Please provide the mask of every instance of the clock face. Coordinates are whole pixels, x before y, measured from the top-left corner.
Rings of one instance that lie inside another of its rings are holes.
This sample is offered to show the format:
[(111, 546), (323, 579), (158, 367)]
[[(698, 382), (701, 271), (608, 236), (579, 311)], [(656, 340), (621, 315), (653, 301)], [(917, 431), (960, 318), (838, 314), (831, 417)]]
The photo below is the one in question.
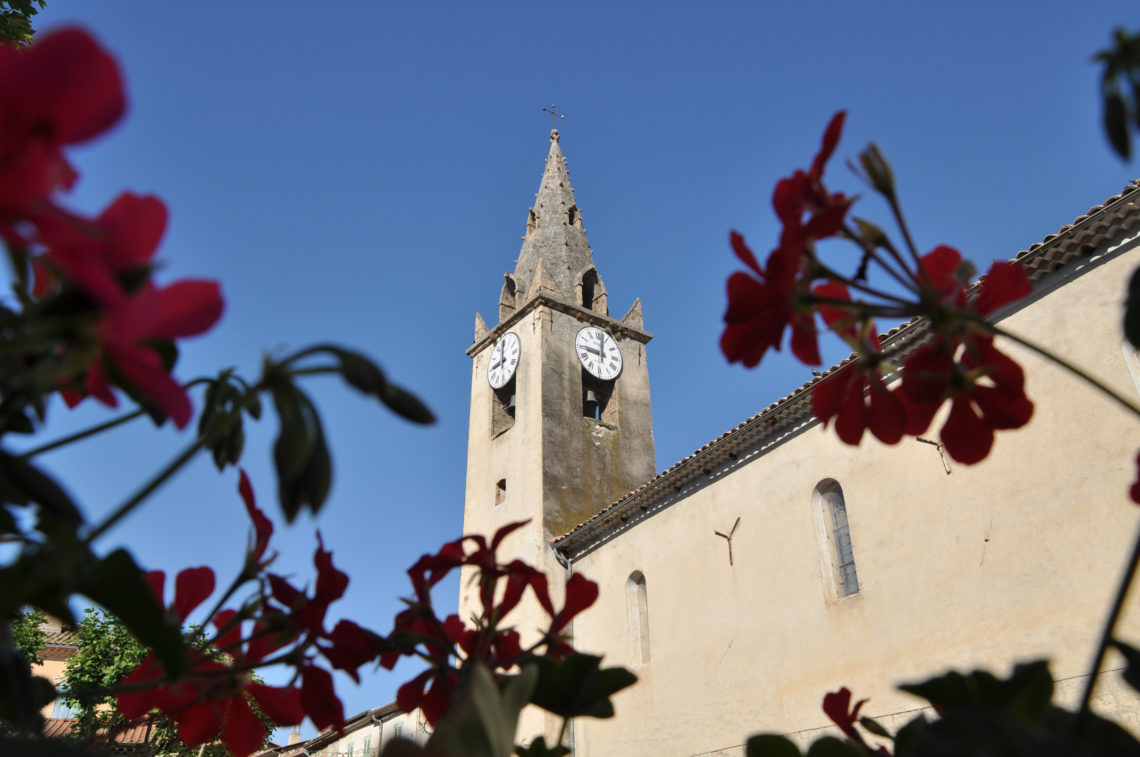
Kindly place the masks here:
[(513, 333), (507, 333), (496, 342), (491, 351), (488, 373), (488, 381), (493, 388), (498, 389), (506, 385), (513, 376), (519, 362), (521, 351), (521, 345), (518, 336)]
[(614, 380), (622, 371), (622, 357), (616, 342), (611, 335), (596, 327), (585, 327), (579, 331), (575, 339), (575, 350), (582, 365), (592, 375), (603, 380)]

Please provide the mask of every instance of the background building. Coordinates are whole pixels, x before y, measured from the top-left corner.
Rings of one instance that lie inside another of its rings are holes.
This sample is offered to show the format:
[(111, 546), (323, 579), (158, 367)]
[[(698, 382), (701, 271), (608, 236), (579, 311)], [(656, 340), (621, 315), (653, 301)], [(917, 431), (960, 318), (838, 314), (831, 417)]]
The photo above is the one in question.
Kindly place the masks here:
[[(889, 447), (868, 438), (858, 447), (846, 446), (813, 419), (811, 389), (834, 374), (832, 368), (655, 477), (645, 330), (639, 301), (619, 321), (608, 313), (611, 298), (594, 263), (556, 133), (514, 273), (507, 275), (494, 328), (476, 317), (464, 532), (490, 533), (508, 522), (531, 518), (531, 524), (510, 537), (505, 547), (555, 576), (580, 571), (603, 586), (600, 601), (574, 623), (575, 646), (636, 670), (641, 682), (616, 697), (617, 718), (575, 723), (573, 745), (576, 755), (738, 754), (747, 734), (784, 731), (806, 743), (828, 724), (819, 707), (823, 695), (844, 685), (871, 701), (863, 711), (892, 727), (910, 717), (920, 702), (893, 687), (952, 667), (1006, 669), (1014, 661), (1049, 657), (1062, 701), (1076, 698), (1139, 513), (1126, 497), (1135, 473), (1137, 423), (1097, 390), (1020, 347), (1004, 346), (1024, 367), (1035, 416), (1025, 429), (1000, 434), (990, 457), (973, 467), (955, 464), (936, 445), (911, 438)], [(1034, 294), (994, 315), (1003, 326), (1077, 363), (1117, 390), (1137, 398), (1140, 361), (1119, 332), (1123, 298), (1136, 256), (1140, 212), (1131, 186), (1018, 256), (1034, 283)], [(1108, 670), (1099, 685), (1098, 709), (1140, 730), (1138, 699)], [(891, 343), (913, 350), (926, 334), (921, 320), (892, 330)], [(523, 634), (541, 625), (537, 606), (521, 607), (516, 624)], [(520, 724), (521, 735), (557, 732), (535, 712)], [(700, 396), (716, 387), (693, 387), (693, 412), (700, 412)], [(466, 614), (475, 598), (461, 592), (460, 615)], [(1134, 612), (1123, 628), (1136, 629)]]

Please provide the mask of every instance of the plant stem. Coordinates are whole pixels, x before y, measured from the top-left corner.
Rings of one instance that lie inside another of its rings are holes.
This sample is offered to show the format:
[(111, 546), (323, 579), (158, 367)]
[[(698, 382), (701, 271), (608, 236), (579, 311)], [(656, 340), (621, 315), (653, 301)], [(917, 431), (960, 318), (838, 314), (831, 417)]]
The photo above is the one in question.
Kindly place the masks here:
[(84, 544), (89, 545), (97, 538), (129, 514), (143, 501), (161, 486), (202, 449), (206, 440), (205, 434), (198, 438), (131, 497), (119, 507), (98, 526), (85, 537)]
[(207, 441), (227, 432), (239, 419), (254, 397), (263, 389), (263, 384), (259, 382), (245, 396), (244, 400), (235, 406), (224, 416), (217, 420), (201, 433), (197, 439), (149, 481), (134, 495), (120, 506), (98, 526), (85, 537), (84, 544), (89, 545), (97, 538), (129, 513), (163, 484), (191, 459), (206, 445)]
[(1091, 700), (1099, 673), (1113, 636), (1114, 630), (1124, 605), (1130, 587), (1140, 562), (1140, 530), (1138, 530), (1131, 554), (1120, 583), (1108, 617), (1105, 622), (1094, 659), (1090, 667), (1079, 710), (1074, 724), (1073, 739), (1074, 746), (1078, 742), (1088, 725)]
[(908, 249), (916, 265), (916, 273), (921, 270), (921, 260), (904, 218), (900, 207), (896, 198), (892, 196), (888, 198), (890, 207), (905, 241)]
[(1070, 372), (1090, 384), (1115, 401), (1135, 416), (1140, 417), (1140, 408), (1130, 400), (1065, 358), (1059, 356), (1049, 350), (1030, 341), (1025, 338), (979, 319), (976, 321), (984, 326), (993, 333), (1005, 337), (1027, 348)]
[(47, 452), (105, 431), (130, 421), (145, 414), (145, 410), (139, 409), (127, 414), (62, 438), (25, 452), (19, 455), (19, 459), (29, 459), (43, 453)]

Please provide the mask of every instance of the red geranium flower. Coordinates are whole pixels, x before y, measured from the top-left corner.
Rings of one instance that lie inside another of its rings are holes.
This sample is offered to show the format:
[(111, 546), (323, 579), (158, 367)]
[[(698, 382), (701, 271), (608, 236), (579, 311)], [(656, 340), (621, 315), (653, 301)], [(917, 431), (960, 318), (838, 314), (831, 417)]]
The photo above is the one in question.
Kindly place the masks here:
[[(826, 694), (823, 700), (823, 711), (847, 737), (861, 746), (868, 751), (872, 749), (861, 734), (854, 727), (859, 719), (859, 713), (863, 705), (869, 700), (865, 699), (859, 700), (852, 708), (851, 703), (852, 694), (846, 687), (842, 687), (839, 691)], [(874, 752), (890, 757), (890, 752), (884, 747), (880, 747)]]
[(308, 663), (302, 666), (301, 675), (302, 684), (300, 693), (301, 703), (304, 711), (318, 731), (333, 727), (339, 732), (343, 731), (345, 723), (343, 705), (335, 693), (332, 675), (327, 671)]
[(209, 597), (215, 587), (215, 575), (212, 569), (206, 566), (183, 569), (177, 576), (175, 582), (175, 593), (170, 605), (165, 605), (164, 592), (165, 572), (160, 570), (147, 572), (145, 578), (151, 590), (161, 605), (177, 618), (179, 624), (184, 623), (191, 612)]
[(64, 398), (71, 407), (77, 404), (86, 394), (111, 407), (117, 407), (118, 402), (112, 389), (112, 378), (107, 369), (112, 368), (123, 378), (144, 394), (172, 419), (178, 428), (184, 428), (191, 419), (193, 411), (185, 389), (170, 376), (159, 355), (149, 345), (153, 342), (197, 335), (209, 329), (220, 317), (224, 305), (217, 283), (210, 281), (183, 280), (160, 290), (148, 283), (118, 304), (108, 308), (95, 332), (102, 349), (88, 368), (83, 387), (85, 394), (72, 390), (64, 393)]
[(798, 303), (797, 294), (804, 291), (810, 282), (796, 279), (799, 273), (799, 256), (785, 248), (777, 248), (769, 256), (766, 270), (760, 267), (752, 251), (739, 233), (732, 231), (730, 241), (736, 256), (755, 273), (755, 277), (739, 270), (728, 279), (728, 307), (724, 317), (725, 328), (720, 341), (722, 351), (729, 362), (740, 362), (750, 368), (756, 366), (770, 348), (780, 350), (785, 328), (791, 326), (791, 348), (794, 355), (807, 365), (820, 365), (820, 360), (817, 335), (810, 306)]
[(117, 64), (90, 35), (80, 29), (63, 29), (40, 37), (35, 44), (23, 51), (5, 46), (0, 49), (0, 220), (0, 236), (20, 239), (12, 220), (50, 211), (48, 200), (57, 190), (70, 188), (78, 175), (61, 153), (64, 146), (81, 143), (101, 133), (118, 121), (125, 109), (125, 97)]
[(874, 321), (859, 323), (856, 314), (835, 303), (851, 302), (848, 287), (836, 282), (828, 282), (814, 287), (813, 294), (836, 302), (819, 304), (818, 309), (825, 323), (848, 342), (859, 355), (857, 359), (816, 384), (812, 390), (812, 412), (825, 425), (834, 417), (837, 436), (847, 444), (858, 445), (867, 428), (883, 443), (894, 444), (900, 440), (906, 428), (906, 411), (902, 402), (886, 388), (881, 371), (881, 346)]
[(260, 748), (267, 732), (266, 726), (252, 711), (247, 697), (251, 698), (263, 713), (279, 726), (300, 724), (304, 717), (301, 692), (294, 687), (273, 687), (250, 680), (247, 673), (233, 671), (220, 661), (211, 659), (198, 650), (191, 650), (192, 662), (184, 680), (162, 684), (162, 669), (152, 654), (121, 682), (124, 690), (117, 695), (118, 709), (128, 721), (135, 721), (156, 708), (178, 724), (179, 738), (190, 747), (210, 742), (219, 737), (234, 757), (245, 757)]
[[(1033, 405), (1024, 392), (1024, 374), (1019, 364), (995, 348), (992, 336), (979, 330), (977, 325), (951, 317), (937, 317), (933, 322), (938, 332), (931, 342), (919, 348), (905, 363), (898, 397), (906, 404), (908, 421), (907, 433), (917, 435), (925, 432), (943, 401), (951, 400), (950, 413), (939, 435), (944, 449), (956, 462), (975, 464), (987, 456), (993, 444), (995, 430), (1020, 428), (1031, 420)], [(918, 276), (925, 300), (943, 308), (988, 316), (1000, 308), (1029, 294), (1033, 287), (1019, 262), (995, 262), (982, 280), (977, 299), (968, 303), (961, 254), (947, 246), (939, 246), (921, 258)]]
[(256, 505), (253, 490), (245, 470), (241, 468), (239, 482), (239, 493), (245, 505), (247, 512), (254, 527), (254, 534), (252, 542), (247, 552), (246, 565), (248, 569), (255, 570), (262, 565), (262, 560), (268, 547), (268, 543), (274, 531), (273, 524)]
[[(826, 163), (833, 153), (840, 139), (845, 118), (845, 111), (838, 111), (832, 118), (825, 130), (820, 150), (815, 157), (808, 173), (798, 169), (792, 176), (782, 179), (777, 184), (772, 197), (773, 208), (783, 225), (780, 244), (780, 249), (797, 249), (797, 259), (799, 249), (810, 240), (826, 238), (835, 235), (842, 227), (844, 218), (851, 202), (841, 193), (830, 194), (822, 184), (822, 177)], [(805, 212), (809, 217), (804, 220)]]
[(757, 275), (735, 272), (728, 281), (729, 306), (724, 317), (726, 325), (721, 340), (721, 348), (729, 362), (741, 362), (747, 367), (756, 367), (770, 347), (779, 350), (785, 328), (792, 326), (791, 348), (794, 355), (807, 365), (820, 365), (818, 342), (810, 306), (801, 302), (799, 297), (810, 285), (811, 275), (802, 275), (804, 252), (815, 240), (833, 236), (840, 230), (851, 201), (842, 194), (830, 194), (822, 184), (823, 171), (840, 138), (845, 112), (835, 113), (825, 132), (821, 147), (808, 172), (800, 170), (777, 183), (772, 200), (775, 211), (782, 224), (779, 246), (770, 254), (765, 268), (760, 267), (754, 254), (739, 233), (733, 231), (730, 238), (735, 255)]
[(940, 439), (946, 452), (956, 461), (972, 465), (985, 458), (992, 447), (995, 430), (1019, 428), (1029, 422), (1034, 406), (1024, 392), (1024, 373), (1017, 363), (994, 347), (991, 336), (972, 335), (962, 346), (961, 356), (956, 360), (957, 345), (944, 339), (938, 339), (922, 347), (905, 362), (899, 397), (907, 404), (908, 434), (919, 435), (925, 431), (944, 400), (951, 400), (950, 413), (940, 433)]
[(840, 729), (846, 736), (860, 743), (864, 742), (861, 735), (855, 730), (855, 725), (858, 721), (859, 712), (868, 699), (859, 700), (852, 708), (851, 703), (852, 693), (845, 686), (836, 692), (829, 693), (824, 696), (822, 708), (824, 712)]

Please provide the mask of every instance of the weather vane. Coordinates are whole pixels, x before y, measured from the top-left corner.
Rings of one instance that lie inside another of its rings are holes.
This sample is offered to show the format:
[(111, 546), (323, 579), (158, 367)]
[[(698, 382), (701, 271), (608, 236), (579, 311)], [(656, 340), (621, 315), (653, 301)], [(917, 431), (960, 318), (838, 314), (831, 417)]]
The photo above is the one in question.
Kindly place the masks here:
[(542, 109), (544, 112), (548, 112), (552, 114), (552, 129), (556, 129), (557, 119), (560, 118), (565, 118), (565, 115), (556, 113), (556, 106), (557, 105), (553, 104), (548, 108), (544, 106)]

